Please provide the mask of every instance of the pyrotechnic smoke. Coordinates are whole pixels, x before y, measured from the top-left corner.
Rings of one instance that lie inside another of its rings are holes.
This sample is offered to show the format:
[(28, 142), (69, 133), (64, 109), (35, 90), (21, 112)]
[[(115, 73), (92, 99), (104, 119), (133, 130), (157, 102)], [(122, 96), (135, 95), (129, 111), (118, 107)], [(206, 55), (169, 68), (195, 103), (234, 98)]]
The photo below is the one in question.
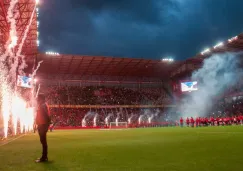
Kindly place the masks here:
[[(40, 84), (38, 84), (38, 88), (36, 93), (35, 98), (37, 98), (39, 93), (40, 88)], [(33, 91), (33, 93), (34, 93), (34, 92)]]
[(0, 61), (1, 77), (4, 77), (6, 74), (6, 68), (4, 64), (5, 61), (6, 63), (6, 59), (9, 55), (12, 59), (14, 55), (13, 56), (12, 48), (14, 48), (17, 44), (17, 39), (16, 22), (14, 16), (14, 8), (18, 1), (19, 0), (12, 0), (11, 2), (10, 0), (10, 5), (7, 12), (7, 20), (10, 24), (10, 29), (9, 38), (5, 45), (5, 51), (1, 56)]
[(130, 117), (128, 119), (128, 124), (131, 124), (133, 116), (134, 116), (133, 112)]
[(141, 124), (142, 122), (143, 121), (149, 118), (150, 115), (152, 114), (150, 110), (148, 109), (146, 109), (142, 112), (144, 113), (140, 115), (138, 119), (138, 123)]
[(96, 127), (97, 125), (97, 123), (98, 113), (96, 113), (93, 120), (93, 126)]
[(120, 112), (118, 112), (117, 115), (116, 120), (115, 118), (116, 126), (118, 126), (118, 124), (120, 117)]
[[(16, 79), (16, 71), (15, 73), (11, 72), (12, 66), (17, 60), (18, 63), (18, 57), (14, 55), (14, 49), (17, 44), (18, 40), (16, 26), (16, 22), (15, 18), (20, 14), (16, 13), (14, 15), (14, 9), (16, 5), (18, 2), (18, 0), (12, 0), (11, 2), (10, 0), (10, 5), (8, 9), (7, 16), (7, 20), (10, 24), (10, 29), (9, 40), (6, 42), (5, 47), (6, 51), (5, 52), (1, 57), (1, 61), (5, 61), (11, 66), (10, 73), (7, 73), (6, 71), (6, 67), (2, 66), (1, 67), (1, 72), (3, 72), (2, 76), (6, 78), (6, 79), (9, 78), (8, 82), (9, 81), (11, 81), (13, 83)], [(7, 59), (7, 57), (8, 57), (10, 58)], [(9, 77), (6, 77), (7, 76)]]
[[(39, 93), (40, 89), (40, 85), (39, 83), (36, 95), (34, 93), (35, 89), (34, 86), (32, 87), (31, 102), (33, 106), (36, 106), (36, 99)], [(35, 76), (40, 66), (43, 61), (39, 61), (36, 68), (31, 75), (32, 79), (32, 80), (31, 84), (34, 85), (35, 84), (34, 79)], [(36, 108), (32, 111), (34, 111), (35, 114), (36, 112)]]
[(160, 111), (158, 110), (160, 109), (157, 109), (153, 112), (155, 113), (150, 114), (150, 116), (148, 118), (148, 123), (151, 123), (155, 116), (156, 117), (157, 117)]
[(18, 0), (12, 0), (11, 2), (10, 0), (10, 5), (8, 9), (7, 16), (7, 20), (10, 24), (10, 43), (8, 47), (6, 47), (6, 49), (13, 48), (17, 45), (17, 40), (18, 40), (17, 36), (16, 25), (16, 21), (14, 17), (14, 9), (16, 5), (18, 2)]
[(34, 121), (34, 117), (33, 112), (34, 114), (34, 108), (31, 107), (27, 108), (26, 109), (24, 115), (25, 113), (24, 124), (26, 131), (31, 131), (33, 127)]
[(19, 0), (11, 0), (10, 3), (10, 5), (7, 12), (7, 20), (10, 24), (10, 31), (9, 38), (5, 45), (5, 49), (6, 49), (4, 53), (2, 54), (0, 60), (1, 58), (1, 62), (5, 61), (9, 54), (10, 58), (13, 58), (13, 54), (12, 50), (17, 44), (17, 40), (18, 40), (17, 36), (16, 25), (16, 21), (14, 17), (14, 8), (18, 1)]
[(12, 104), (10, 105), (12, 105), (11, 109), (13, 120), (14, 134), (15, 136), (17, 133), (17, 125), (18, 119), (19, 109), (17, 109), (21, 106), (18, 105), (19, 100), (17, 96), (14, 96), (16, 97), (12, 100)]
[(34, 10), (32, 12), (30, 20), (24, 32), (23, 38), (22, 39), (19, 45), (18, 50), (16, 54), (17, 56), (21, 57), (21, 63), (18, 70), (19, 70), (19, 73), (22, 74), (23, 72), (23, 70), (27, 65), (24, 58), (26, 57), (22, 55), (21, 54), (23, 46), (28, 34), (30, 27), (32, 23), (36, 8), (36, 6), (35, 4)]
[(39, 61), (36, 68), (33, 72), (31, 76), (33, 79), (35, 77), (36, 73), (38, 70), (40, 66), (43, 61)]
[(109, 125), (109, 121), (110, 119), (113, 115), (113, 113), (109, 113), (105, 119), (105, 124), (108, 125)]
[[(1, 113), (3, 117), (4, 137), (8, 137), (8, 133), (9, 121), (13, 124), (14, 134), (17, 134), (17, 128), (18, 120), (20, 123), (20, 130), (22, 134), (25, 129), (25, 132), (32, 129), (32, 127), (34, 120), (34, 113), (33, 108), (27, 108), (26, 102), (17, 91), (15, 84), (16, 80), (17, 68), (19, 64), (19, 56), (23, 59), (20, 68), (21, 72), (25, 66), (24, 56), (21, 55), (22, 48), (28, 33), (29, 29), (31, 23), (33, 18), (34, 12), (33, 12), (31, 17), (30, 22), (25, 31), (20, 45), (16, 54), (15, 53), (15, 48), (18, 42), (17, 32), (16, 27), (16, 19), (19, 14), (15, 9), (18, 0), (10, 0), (10, 5), (8, 9), (7, 16), (7, 21), (10, 25), (9, 38), (5, 45), (5, 51), (1, 53), (0, 60), (0, 90), (2, 103), (1, 104)], [(37, 68), (32, 75), (35, 75), (38, 69), (41, 62), (40, 61)]]
[[(32, 87), (32, 95), (31, 100), (32, 104), (35, 104), (35, 102), (40, 90), (40, 85), (39, 83), (36, 95), (34, 95), (34, 87)], [(35, 83), (34, 82), (34, 78), (40, 66), (43, 61), (39, 61), (36, 68), (31, 75), (32, 79), (32, 83), (30, 84), (34, 85)]]
[(36, 8), (36, 4), (33, 10), (28, 24), (24, 32), (23, 37), (20, 43), (18, 48), (17, 55), (18, 56), (21, 54), (23, 46), (28, 34), (30, 27), (32, 23)]
[[(16, 46), (17, 42), (17, 35), (15, 22), (14, 15), (14, 8), (16, 4), (19, 1), (15, 0), (11, 0), (13, 1), (10, 1), (10, 5), (8, 9), (7, 16), (7, 20), (10, 24), (10, 29), (11, 29), (9, 34), (10, 36), (8, 40), (5, 45), (5, 49), (6, 49), (4, 53), (2, 53), (0, 60), (0, 70), (1, 70), (0, 74), (1, 84), (0, 83), (1, 89), (1, 96), (2, 100), (1, 107), (1, 113), (3, 116), (4, 136), (6, 138), (8, 134), (8, 122), (10, 118), (11, 106), (11, 92), (10, 88), (8, 84), (7, 77), (6, 63), (10, 62), (6, 60), (8, 56), (13, 57), (12, 47), (13, 48)], [(15, 122), (16, 119), (14, 115), (13, 117)]]
[(235, 85), (242, 75), (242, 71), (239, 67), (239, 56), (242, 54), (236, 53), (227, 53), (223, 54), (217, 54), (212, 56), (204, 61), (202, 68), (196, 71), (192, 75), (192, 80), (198, 81), (199, 86), (199, 90), (191, 93), (184, 99), (180, 107), (181, 112), (184, 117), (197, 116), (205, 116), (212, 106), (214, 98), (218, 96), (223, 93), (226, 89)]
[[(23, 70), (27, 65), (25, 61), (25, 56), (23, 55), (21, 55), (22, 49), (25, 41), (27, 37), (27, 35), (29, 31), (29, 29), (32, 23), (34, 14), (35, 14), (36, 4), (34, 8), (34, 9), (31, 15), (28, 25), (27, 25), (25, 30), (21, 41), (18, 47), (18, 49), (16, 55), (16, 56), (13, 63), (12, 63), (10, 71), (10, 76), (11, 74), (12, 78), (15, 78), (16, 74), (16, 73), (18, 66), (19, 65), (19, 69), (18, 70), (21, 75), (23, 75)], [(21, 62), (20, 66), (19, 63), (19, 57), (21, 58)]]
[(87, 125), (86, 117), (87, 118), (95, 115), (95, 113), (90, 111), (88, 112), (87, 113), (82, 120), (82, 127), (86, 127)]
[(6, 138), (8, 134), (8, 122), (10, 117), (10, 113), (11, 107), (10, 109), (11, 103), (11, 95), (9, 90), (9, 86), (8, 88), (7, 84), (3, 84), (1, 88), (3, 89), (1, 89), (2, 97), (2, 102), (1, 106), (2, 110), (1, 111), (3, 115), (3, 119), (4, 133), (4, 137)]

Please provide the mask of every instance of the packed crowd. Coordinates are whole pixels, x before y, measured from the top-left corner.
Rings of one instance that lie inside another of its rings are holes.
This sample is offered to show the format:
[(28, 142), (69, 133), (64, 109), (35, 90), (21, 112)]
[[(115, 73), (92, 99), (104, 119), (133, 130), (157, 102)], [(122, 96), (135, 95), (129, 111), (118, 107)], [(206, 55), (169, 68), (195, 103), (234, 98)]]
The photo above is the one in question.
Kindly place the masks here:
[[(143, 115), (144, 111), (140, 109), (130, 109), (132, 108), (123, 109), (119, 112), (120, 109), (97, 109), (65, 108), (52, 108), (51, 111), (52, 117), (52, 121), (58, 126), (63, 126), (61, 127), (70, 126), (82, 126), (82, 120), (89, 112), (93, 113), (91, 117), (87, 117), (87, 125), (92, 126), (94, 125), (93, 121), (94, 113), (98, 114), (97, 122), (99, 126), (105, 125), (105, 119), (110, 113), (113, 116), (110, 121), (114, 122), (118, 115), (117, 113), (120, 113), (119, 118), (119, 122), (128, 122), (128, 120), (132, 115), (132, 125), (139, 126), (155, 126), (153, 125), (162, 126), (173, 126), (177, 125), (192, 126), (224, 125), (241, 124), (243, 120), (243, 98), (239, 97), (229, 102), (224, 101), (220, 101), (216, 103), (209, 114), (204, 117), (199, 117), (181, 118), (177, 120), (172, 118), (171, 116), (177, 115), (173, 112), (169, 114), (166, 110), (160, 109), (157, 117), (154, 117), (151, 123), (148, 123), (148, 118), (139, 125), (138, 122), (139, 116)], [(156, 109), (152, 109), (149, 111), (149, 115), (156, 113)], [(175, 112), (178, 109), (174, 108)]]
[(226, 96), (239, 93), (242, 92), (243, 92), (243, 81), (241, 80), (239, 81), (233, 86), (228, 87), (227, 89), (223, 94), (223, 96)]
[(80, 105), (131, 105), (154, 104), (164, 104), (165, 102), (169, 102), (169, 98), (170, 99), (162, 88), (149, 88), (133, 89), (121, 87), (117, 87), (89, 86), (83, 87), (71, 86), (61, 87), (57, 86), (53, 86), (48, 88), (48, 104), (62, 104), (67, 105), (65, 104)]

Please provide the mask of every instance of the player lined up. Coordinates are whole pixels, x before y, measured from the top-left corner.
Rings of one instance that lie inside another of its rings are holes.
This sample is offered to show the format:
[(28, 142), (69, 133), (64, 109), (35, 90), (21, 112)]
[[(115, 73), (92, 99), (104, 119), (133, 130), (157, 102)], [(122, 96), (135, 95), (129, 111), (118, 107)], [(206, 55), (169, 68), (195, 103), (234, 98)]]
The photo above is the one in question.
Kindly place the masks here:
[(224, 117), (219, 117), (215, 118), (213, 117), (206, 118), (208, 117), (198, 117), (194, 119), (193, 117), (190, 118), (188, 117), (184, 120), (181, 116), (180, 121), (180, 125), (181, 127), (185, 126), (190, 127), (188, 126), (192, 127), (197, 126), (195, 127), (202, 126), (211, 126), (228, 125), (236, 125), (243, 124), (243, 115), (238, 115), (240, 116)]

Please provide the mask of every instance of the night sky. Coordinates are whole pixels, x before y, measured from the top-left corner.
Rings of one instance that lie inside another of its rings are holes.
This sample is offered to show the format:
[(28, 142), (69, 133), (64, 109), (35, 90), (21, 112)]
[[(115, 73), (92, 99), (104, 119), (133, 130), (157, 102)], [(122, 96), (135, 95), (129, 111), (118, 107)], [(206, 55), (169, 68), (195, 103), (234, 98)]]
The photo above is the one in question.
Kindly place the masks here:
[(44, 52), (49, 51), (53, 51), (65, 54), (94, 55), (99, 56), (130, 57), (153, 59), (159, 59), (170, 56), (177, 60), (181, 60), (192, 57), (207, 47), (211, 47), (219, 42), (240, 34), (243, 30), (243, 0), (41, 0), (39, 20), (40, 24), (39, 30), (40, 34), (40, 51)]

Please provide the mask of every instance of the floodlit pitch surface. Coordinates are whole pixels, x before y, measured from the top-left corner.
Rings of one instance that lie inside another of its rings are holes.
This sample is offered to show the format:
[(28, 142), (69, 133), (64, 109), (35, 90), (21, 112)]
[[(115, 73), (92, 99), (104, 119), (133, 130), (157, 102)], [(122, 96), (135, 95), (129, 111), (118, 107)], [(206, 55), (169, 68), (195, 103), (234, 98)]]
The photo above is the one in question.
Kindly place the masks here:
[(103, 130), (78, 130), (56, 131), (48, 134), (49, 148), (49, 163), (34, 163), (34, 159), (39, 156), (41, 150), (37, 134), (33, 134), (22, 137), (0, 147), (0, 170), (5, 171), (44, 171), (48, 170), (59, 171), (127, 171), (133, 170), (140, 171), (164, 171), (193, 171), (197, 170), (204, 171), (218, 171), (243, 170), (243, 162), (242, 158), (243, 152), (243, 126), (232, 126), (228, 127), (187, 128), (150, 128), (144, 129), (114, 130), (105, 131)]

